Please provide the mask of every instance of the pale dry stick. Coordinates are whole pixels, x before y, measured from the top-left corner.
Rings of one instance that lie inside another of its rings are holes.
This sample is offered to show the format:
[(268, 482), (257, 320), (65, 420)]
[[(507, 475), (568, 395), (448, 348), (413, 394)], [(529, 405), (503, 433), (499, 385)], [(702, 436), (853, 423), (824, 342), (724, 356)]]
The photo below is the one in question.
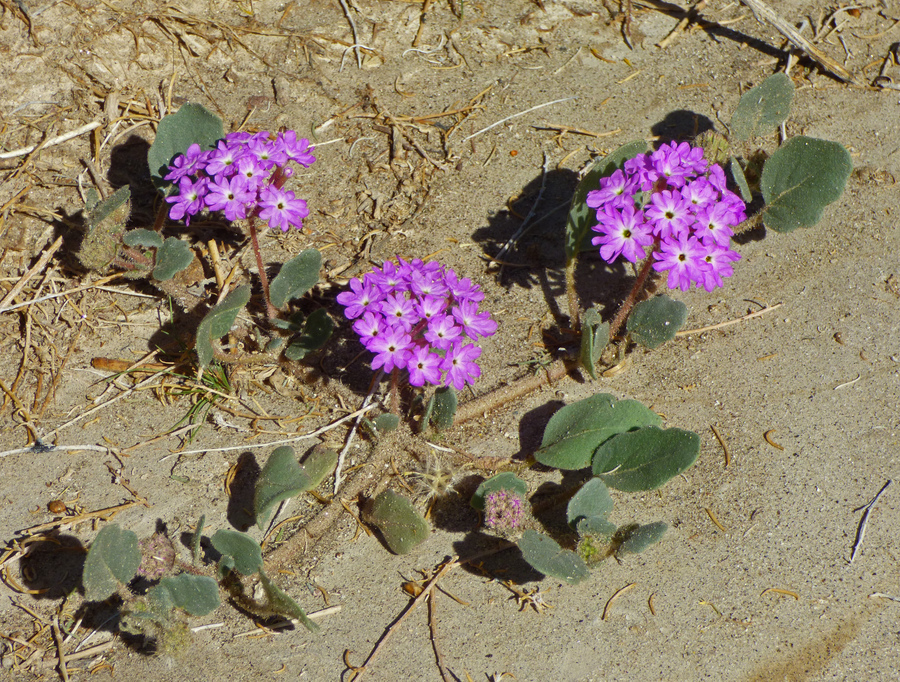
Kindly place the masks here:
[(44, 251), (35, 265), (27, 271), (24, 274), (17, 283), (0, 302), (0, 308), (10, 303), (36, 274), (42, 271), (52, 257), (61, 246), (63, 242), (63, 237), (59, 236), (49, 248)]
[(99, 127), (103, 124), (98, 121), (94, 121), (70, 132), (57, 136), (37, 145), (32, 145), (8, 152), (0, 153), (0, 160), (11, 159), (28, 154), (36, 150), (39, 146), (45, 148), (61, 144)]
[[(69, 654), (65, 656), (66, 661), (70, 662), (94, 656), (101, 654), (111, 648), (115, 642), (115, 640), (109, 640), (77, 653)], [(42, 662), (41, 667), (47, 668), (56, 666), (58, 663), (51, 661)]]
[(46, 301), (62, 297), (97, 287), (119, 277), (121, 273), (116, 273), (102, 278), (95, 283), (84, 285), (53, 294), (49, 294), (35, 299), (5, 307), (0, 307), (0, 314), (1, 314)]
[(858, 552), (864, 538), (868, 522), (869, 516), (876, 503), (887, 487), (891, 484), (892, 480), (888, 480), (871, 501), (867, 504), (854, 510), (857, 511), (865, 509), (857, 531), (855, 543), (854, 543), (849, 561), (852, 564)]
[(433, 649), (435, 653), (437, 665), (443, 682), (451, 682), (452, 678), (449, 675), (444, 664), (443, 655), (438, 643), (438, 639), (436, 622), (437, 602), (438, 592), (432, 589), (428, 598), (429, 614), (429, 627)]
[(77, 416), (60, 426), (51, 431), (51, 435), (57, 434), (62, 430), (77, 423), (86, 417), (96, 412), (109, 406), (145, 386), (157, 378), (171, 371), (171, 367), (158, 371), (146, 379), (133, 386), (117, 396)]
[(367, 668), (375, 659), (380, 652), (383, 646), (402, 624), (405, 619), (422, 603), (426, 600), (433, 591), (438, 581), (452, 569), (461, 564), (456, 555), (454, 557), (448, 561), (428, 583), (423, 590), (407, 607), (399, 618), (395, 620), (378, 641), (362, 665), (358, 667), (348, 666), (353, 673), (350, 679), (354, 682), (361, 679)]
[(698, 12), (702, 11), (707, 4), (708, 0), (700, 0), (686, 11), (685, 15), (671, 32), (656, 45), (663, 50), (680, 35), (692, 20), (696, 18)]
[(860, 86), (864, 85), (859, 79), (838, 63), (819, 50), (802, 36), (796, 29), (783, 19), (773, 10), (760, 0), (739, 0), (752, 11), (756, 19), (761, 23), (769, 23), (781, 33), (792, 44), (803, 51), (826, 70), (845, 82)]
[(306, 434), (271, 442), (250, 444), (217, 448), (206, 448), (180, 452), (179, 455), (184, 455), (204, 453), (223, 452), (262, 448), (292, 443), (316, 437), (331, 430), (352, 419), (356, 418), (378, 405), (372, 404), (347, 415), (327, 425)]
[(90, 444), (80, 445), (48, 445), (41, 443), (36, 443), (31, 446), (0, 452), (0, 458), (13, 455), (29, 453), (32, 454), (40, 454), (57, 451), (67, 452), (88, 451), (109, 452), (109, 447)]
[(727, 467), (729, 466), (731, 461), (731, 457), (729, 449), (726, 443), (721, 435), (717, 429), (715, 425), (711, 425), (711, 429), (722, 447), (724, 452), (724, 466)]
[(676, 333), (676, 336), (684, 336), (706, 332), (722, 328), (758, 317), (773, 311), (783, 306), (783, 303), (778, 303), (738, 318), (708, 326), (689, 330), (683, 330)]
[(491, 125), (465, 137), (461, 142), (465, 142), (486, 132), (510, 120), (527, 114), (539, 109), (556, 104), (577, 99), (577, 97), (573, 96), (572, 97), (564, 98), (537, 105), (526, 110), (512, 115), (498, 121)]
[(619, 598), (631, 590), (638, 584), (637, 583), (631, 583), (617, 590), (610, 598), (606, 604), (600, 620), (606, 621), (609, 614), (613, 603)]
[[(342, 476), (346, 455), (350, 448), (355, 437), (358, 428), (364, 415), (361, 412), (353, 424), (349, 432), (344, 446), (339, 454), (338, 460), (335, 471), (335, 478), (333, 488), (333, 495), (337, 495), (342, 480)], [(372, 382), (371, 387), (363, 402), (361, 409), (365, 409), (369, 406), (374, 395), (377, 389), (378, 383), (383, 373), (383, 368), (376, 375)]]
[(488, 267), (495, 265), (500, 261), (509, 249), (513, 248), (518, 241), (533, 227), (533, 224), (529, 224), (543, 196), (545, 189), (549, 163), (549, 156), (545, 150), (542, 171), (541, 185), (539, 192), (527, 215), (518, 229), (507, 241), (493, 259), (489, 262)]
[(68, 682), (69, 678), (67, 668), (66, 656), (65, 655), (62, 637), (60, 631), (58, 615), (54, 614), (51, 629), (54, 640), (57, 647), (58, 659), (58, 666), (60, 675), (64, 682)]
[(359, 50), (361, 46), (357, 27), (354, 19), (353, 18), (346, 0), (338, 0), (350, 26), (354, 44), (352, 47), (356, 55), (358, 67), (361, 70), (361, 54)]

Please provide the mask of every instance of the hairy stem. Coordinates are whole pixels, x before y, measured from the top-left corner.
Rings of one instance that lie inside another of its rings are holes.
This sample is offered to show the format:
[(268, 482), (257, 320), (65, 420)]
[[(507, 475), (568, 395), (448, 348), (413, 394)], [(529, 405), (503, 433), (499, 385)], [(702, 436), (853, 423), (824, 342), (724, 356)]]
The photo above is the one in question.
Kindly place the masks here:
[[(609, 334), (610, 341), (616, 339), (621, 329), (624, 325), (635, 304), (641, 299), (649, 276), (652, 270), (653, 259), (652, 256), (648, 256), (645, 261), (631, 291), (617, 312), (610, 325)], [(652, 250), (654, 250), (658, 247), (659, 241), (658, 238)]]
[(251, 216), (248, 221), (252, 244), (257, 263), (261, 283), (263, 291), (268, 315), (269, 319), (274, 319), (277, 315), (277, 310), (271, 302), (269, 292), (269, 284), (262, 259), (259, 246), (257, 232), (255, 225), (255, 217)]

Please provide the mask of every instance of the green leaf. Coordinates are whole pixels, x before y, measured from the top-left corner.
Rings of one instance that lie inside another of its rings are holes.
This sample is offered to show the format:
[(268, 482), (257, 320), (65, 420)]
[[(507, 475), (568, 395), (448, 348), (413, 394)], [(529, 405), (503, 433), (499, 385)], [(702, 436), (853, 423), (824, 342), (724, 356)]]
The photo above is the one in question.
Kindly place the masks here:
[(318, 309), (310, 314), (303, 329), (303, 334), (286, 348), (284, 353), (286, 358), (293, 361), (298, 361), (302, 359), (308, 354), (317, 350), (324, 346), (333, 333), (334, 323), (325, 309)]
[(792, 81), (785, 73), (779, 72), (768, 77), (759, 85), (746, 92), (741, 98), (729, 125), (733, 138), (742, 141), (753, 137), (772, 133), (788, 118), (794, 87)]
[(191, 615), (202, 616), (214, 611), (220, 604), (218, 585), (213, 578), (206, 576), (199, 576), (186, 573), (182, 573), (174, 577), (164, 577), (158, 585), (170, 595), (172, 605), (182, 609)]
[(456, 390), (451, 386), (437, 388), (434, 395), (434, 400), (433, 411), (431, 417), (431, 422), (438, 431), (443, 430), (452, 426), (454, 419), (458, 403)]
[(221, 119), (200, 104), (187, 103), (180, 108), (177, 113), (163, 117), (158, 126), (156, 137), (148, 152), (148, 162), (153, 182), (157, 189), (172, 185), (162, 177), (168, 173), (168, 167), (175, 157), (186, 152), (191, 145), (196, 143), (206, 150), (213, 149), (217, 141), (225, 136)]
[(199, 325), (196, 340), (196, 349), (200, 367), (204, 368), (210, 364), (214, 356), (213, 341), (218, 339), (227, 334), (230, 330), (240, 312), (249, 301), (251, 292), (251, 285), (243, 285), (232, 292), (222, 301), (208, 312)]
[(82, 265), (91, 270), (102, 271), (111, 264), (118, 254), (122, 238), (131, 209), (131, 201), (130, 186), (124, 185), (106, 199), (94, 205), (87, 218), (88, 231), (83, 237), (78, 253), (78, 258)]
[(607, 541), (614, 535), (617, 530), (617, 526), (601, 516), (582, 517), (576, 524), (576, 530), (580, 536), (592, 536), (600, 540)]
[(567, 522), (575, 528), (580, 520), (594, 517), (605, 518), (612, 509), (614, 504), (607, 487), (599, 478), (592, 478), (584, 484), (580, 490), (571, 498), (567, 507)]
[(581, 344), (579, 361), (581, 365), (593, 379), (597, 380), (596, 363), (609, 340), (609, 323), (603, 322), (596, 307), (592, 307), (585, 312), (581, 322)]
[(257, 572), (263, 565), (260, 544), (247, 534), (227, 529), (220, 529), (212, 536), (211, 541), (214, 548), (225, 557), (231, 557), (234, 562), (233, 569), (243, 575), (250, 575)]
[(547, 424), (540, 449), (535, 454), (537, 461), (547, 466), (570, 470), (582, 469), (590, 465), (592, 456), (599, 445), (614, 435), (642, 427), (662, 424), (661, 418), (639, 402), (632, 400), (618, 400), (612, 395), (600, 393), (564, 407), (554, 414)]
[(655, 489), (693, 465), (699, 455), (700, 437), (694, 432), (673, 428), (664, 430), (654, 426), (650, 426), (634, 431), (620, 434), (612, 438), (597, 449), (593, 459), (593, 473), (601, 478), (608, 486), (627, 492), (632, 492)]
[(518, 546), (527, 562), (534, 568), (545, 575), (559, 579), (569, 584), (577, 584), (589, 575), (589, 570), (581, 557), (573, 551), (563, 549), (550, 537), (532, 530), (526, 530), (518, 542)]
[(272, 304), (277, 308), (282, 308), (289, 300), (301, 297), (318, 282), (322, 259), (319, 251), (315, 249), (308, 249), (283, 264), (279, 272), (271, 282), (269, 293)]
[(565, 243), (567, 265), (571, 263), (584, 248), (586, 239), (590, 232), (590, 227), (596, 224), (596, 211), (585, 204), (588, 192), (600, 189), (599, 182), (602, 177), (607, 177), (623, 167), (626, 161), (646, 152), (648, 148), (646, 141), (638, 140), (622, 146), (606, 156), (595, 160), (579, 182), (574, 193), (565, 229), (566, 234)]
[(378, 527), (389, 549), (396, 554), (405, 554), (411, 551), (428, 537), (430, 533), (430, 528), (424, 517), (417, 511), (412, 502), (392, 491), (386, 490), (377, 496), (374, 500), (369, 518), (373, 524)]
[(484, 481), (479, 485), (470, 501), (470, 505), (477, 510), (481, 511), (485, 511), (485, 499), (490, 493), (505, 490), (509, 491), (520, 497), (524, 498), (527, 494), (527, 483), (511, 472), (505, 472), (496, 475)]
[(424, 433), (428, 429), (430, 425), (435, 403), (435, 397), (433, 394), (425, 405), (419, 428), (419, 433)]
[(127, 246), (150, 248), (160, 248), (163, 244), (163, 239), (158, 232), (152, 230), (141, 228), (128, 231), (124, 234), (123, 241)]
[(726, 136), (713, 130), (708, 130), (697, 136), (691, 146), (702, 148), (704, 152), (704, 159), (710, 164), (718, 164), (723, 167), (729, 156), (730, 145)]
[(385, 414), (378, 415), (372, 422), (377, 432), (387, 433), (396, 430), (399, 426), (399, 416), (391, 413), (383, 413)]
[(83, 582), (85, 589), (85, 598), (89, 601), (103, 601), (115, 592), (121, 584), (126, 584), (132, 580), (140, 565), (141, 557), (136, 534), (128, 530), (123, 530), (118, 525), (112, 524), (104, 527), (98, 534), (88, 551), (83, 570)]
[(762, 214), (764, 225), (778, 232), (789, 232), (799, 227), (810, 227), (819, 221), (826, 206), (839, 198), (843, 192), (852, 169), (851, 157), (846, 148), (839, 143), (801, 136), (790, 139), (768, 158), (763, 168), (760, 184), (766, 205)]
[(338, 454), (320, 444), (314, 447), (306, 459), (304, 467), (298, 463), (293, 449), (288, 446), (279, 447), (271, 454), (260, 473), (255, 490), (254, 511), (258, 527), (262, 529), (275, 505), (284, 500), (316, 487), (336, 468)]
[(175, 237), (168, 237), (157, 251), (156, 260), (156, 266), (153, 271), (153, 276), (156, 280), (163, 281), (171, 279), (174, 275), (188, 267), (193, 260), (194, 255), (187, 243)]
[(742, 168), (739, 162), (735, 157), (730, 157), (729, 171), (735, 183), (739, 189), (742, 199), (747, 203), (751, 202), (753, 197), (752, 193)]
[(275, 612), (285, 616), (299, 620), (307, 629), (314, 633), (319, 631), (319, 626), (310, 619), (300, 605), (284, 591), (273, 582), (271, 580), (264, 571), (260, 570), (259, 574), (261, 583), (268, 602), (269, 607)]
[(618, 538), (619, 544), (615, 554), (640, 553), (661, 540), (668, 527), (666, 523), (662, 522), (656, 522), (644, 525), (631, 526), (626, 529), (621, 538)]
[(627, 330), (637, 342), (650, 349), (654, 349), (666, 342), (675, 338), (677, 332), (684, 324), (687, 318), (687, 308), (685, 304), (670, 298), (665, 295), (658, 295), (650, 299), (637, 304), (627, 319)]

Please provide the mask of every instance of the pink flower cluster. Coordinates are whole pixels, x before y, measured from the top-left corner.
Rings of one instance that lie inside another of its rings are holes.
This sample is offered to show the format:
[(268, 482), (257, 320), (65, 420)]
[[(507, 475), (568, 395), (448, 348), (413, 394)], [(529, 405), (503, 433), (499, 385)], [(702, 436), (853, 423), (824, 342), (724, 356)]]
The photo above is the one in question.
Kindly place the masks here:
[(522, 498), (509, 490), (499, 490), (488, 494), (485, 498), (485, 526), (497, 530), (516, 530), (522, 525), (524, 518), (524, 508)]
[(478, 312), (478, 303), (484, 299), (484, 294), (469, 278), (459, 279), (454, 271), (433, 261), (426, 263), (419, 259), (408, 262), (398, 257), (399, 266), (387, 260), (382, 267), (350, 281), (351, 290), (338, 295), (337, 301), (345, 307), (346, 318), (355, 320), (353, 327), (365, 347), (376, 355), (371, 367), (389, 372), (395, 369), (408, 369), (410, 385), (416, 386), (445, 384), (460, 390), (480, 376), (481, 371), (476, 362), (483, 349), (470, 342), (494, 334), (498, 326), (488, 312)]
[(641, 155), (625, 162), (624, 168), (600, 180), (600, 190), (590, 191), (586, 204), (595, 209), (598, 223), (591, 229), (601, 235), (592, 239), (593, 244), (600, 247), (600, 256), (609, 263), (621, 256), (632, 262), (645, 258), (647, 247), (652, 245), (653, 268), (660, 272), (668, 271), (667, 286), (687, 290), (693, 282), (709, 291), (724, 284), (722, 278), (733, 275), (731, 263), (741, 257), (730, 248), (733, 227), (745, 219), (745, 205), (741, 198), (726, 188), (725, 172), (718, 164), (709, 165), (703, 157), (703, 149), (672, 142), (651, 153)]
[(185, 153), (175, 158), (165, 179), (178, 184), (179, 193), (165, 198), (171, 206), (169, 217), (175, 221), (184, 218), (187, 225), (190, 218), (204, 209), (223, 212), (227, 220), (232, 221), (256, 216), (286, 233), (291, 226), (302, 229), (302, 221), (309, 213), (306, 202), (289, 190), (283, 190), (281, 186), (293, 171), (286, 165), (289, 159), (307, 168), (316, 160), (309, 152), (309, 141), (304, 138), (298, 140), (294, 130), (272, 135), (266, 130), (253, 134), (243, 132), (228, 133), (212, 150), (202, 150), (198, 144), (191, 145)]

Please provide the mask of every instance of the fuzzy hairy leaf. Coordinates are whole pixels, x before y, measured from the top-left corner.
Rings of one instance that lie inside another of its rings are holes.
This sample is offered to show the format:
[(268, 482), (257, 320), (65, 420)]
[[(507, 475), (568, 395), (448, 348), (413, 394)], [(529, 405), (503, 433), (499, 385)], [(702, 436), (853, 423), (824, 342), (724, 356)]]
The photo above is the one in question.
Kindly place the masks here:
[(586, 482), (582, 487), (571, 499), (567, 507), (567, 522), (575, 528), (581, 519), (594, 517), (605, 518), (613, 508), (613, 501), (606, 486), (600, 479), (595, 477)]
[(128, 530), (124, 530), (114, 523), (104, 527), (98, 534), (88, 551), (83, 570), (83, 582), (85, 589), (85, 598), (89, 601), (103, 601), (116, 591), (120, 584), (126, 584), (131, 581), (140, 566), (141, 555), (136, 534)]
[(655, 522), (645, 525), (638, 525), (628, 528), (621, 539), (616, 554), (640, 553), (661, 540), (668, 527), (666, 523), (662, 522)]
[(212, 536), (211, 541), (214, 548), (225, 557), (232, 557), (234, 570), (243, 575), (250, 575), (256, 572), (263, 566), (261, 548), (258, 542), (247, 534), (227, 529), (220, 529)]
[(653, 349), (674, 338), (687, 319), (687, 307), (683, 302), (674, 300), (665, 295), (658, 295), (650, 299), (637, 304), (627, 319), (627, 330), (637, 342), (648, 348)]
[(260, 570), (259, 574), (262, 587), (266, 596), (269, 607), (274, 611), (289, 618), (293, 618), (298, 620), (309, 630), (314, 633), (319, 631), (319, 626), (309, 618), (303, 608), (289, 595), (272, 581), (264, 571)]
[(692, 466), (699, 455), (700, 436), (693, 432), (674, 428), (662, 429), (655, 426), (648, 427), (617, 435), (598, 448), (594, 456), (592, 465), (594, 474), (602, 479), (608, 486), (627, 492), (632, 492), (655, 489)]
[(741, 141), (757, 136), (769, 134), (775, 131), (788, 117), (794, 89), (791, 79), (783, 71), (768, 77), (759, 85), (747, 91), (741, 98), (730, 123), (731, 132), (734, 138)]
[(298, 463), (293, 449), (288, 446), (279, 447), (271, 454), (260, 473), (255, 490), (254, 511), (258, 527), (261, 529), (268, 520), (274, 506), (282, 501), (318, 486), (336, 467), (338, 455), (332, 450), (317, 444), (310, 452), (302, 466)]
[(288, 345), (284, 352), (286, 358), (295, 361), (303, 359), (306, 355), (323, 347), (333, 333), (334, 323), (325, 309), (321, 307), (310, 314), (305, 323), (302, 334)]
[(289, 300), (301, 297), (318, 282), (322, 259), (319, 251), (315, 249), (308, 249), (283, 264), (279, 272), (271, 282), (269, 293), (272, 304), (277, 308), (282, 308)]
[(251, 289), (250, 285), (243, 285), (232, 292), (222, 301), (208, 312), (199, 325), (196, 340), (196, 349), (200, 367), (204, 368), (212, 362), (214, 355), (214, 349), (213, 342), (228, 333), (241, 310), (246, 306), (250, 299)]
[(599, 182), (601, 178), (611, 175), (617, 170), (622, 168), (626, 161), (646, 152), (648, 148), (646, 141), (640, 140), (625, 144), (604, 157), (595, 159), (576, 187), (565, 227), (565, 239), (566, 263), (570, 263), (577, 257), (579, 252), (587, 248), (593, 248), (587, 238), (590, 233), (590, 228), (597, 223), (594, 210), (587, 206), (586, 199), (589, 192), (600, 188)]
[(78, 253), (78, 259), (86, 268), (96, 271), (102, 271), (109, 266), (118, 254), (126, 224), (131, 212), (131, 201), (130, 186), (124, 185), (106, 199), (95, 204), (87, 217), (88, 230), (82, 240)]
[(143, 228), (139, 228), (130, 230), (123, 235), (123, 242), (128, 246), (150, 248), (160, 248), (163, 244), (163, 239), (159, 233), (155, 231)]
[(731, 175), (740, 192), (742, 200), (747, 203), (751, 202), (753, 198), (752, 192), (740, 163), (735, 157), (731, 157), (728, 168)]
[(839, 143), (801, 136), (790, 139), (766, 160), (760, 181), (763, 197), (766, 203), (762, 216), (765, 226), (779, 232), (789, 232), (800, 227), (809, 227), (818, 223), (826, 206), (839, 198), (843, 192), (852, 169), (852, 160), (846, 148)]
[(434, 401), (433, 410), (431, 416), (431, 422), (437, 430), (443, 430), (452, 426), (457, 408), (458, 402), (456, 390), (451, 386), (437, 388), (434, 395)]
[(158, 587), (169, 593), (172, 606), (182, 609), (192, 616), (203, 616), (214, 611), (220, 604), (218, 583), (212, 578), (207, 576), (199, 576), (188, 573), (182, 573), (173, 577), (166, 577), (161, 580)]
[(428, 537), (430, 533), (430, 528), (428, 523), (408, 499), (387, 489), (377, 496), (374, 501), (369, 516), (370, 521), (377, 526), (390, 550), (396, 554), (404, 554), (411, 551)]
[(579, 583), (590, 574), (588, 567), (580, 556), (573, 551), (564, 549), (550, 537), (532, 530), (526, 530), (517, 544), (525, 560), (534, 568), (542, 574), (553, 577), (573, 585)]
[(537, 461), (544, 465), (567, 470), (581, 469), (589, 466), (594, 452), (602, 443), (614, 435), (642, 427), (661, 424), (661, 418), (639, 402), (632, 400), (619, 400), (610, 394), (600, 393), (562, 408), (551, 417), (545, 429), (541, 447), (535, 454)]
[(179, 272), (187, 268), (194, 259), (194, 255), (187, 243), (175, 237), (168, 237), (157, 251), (156, 264), (152, 274), (155, 279), (161, 281), (169, 280)]
[(186, 103), (177, 112), (163, 117), (158, 125), (156, 137), (148, 152), (148, 162), (153, 183), (158, 188), (173, 186), (163, 178), (168, 172), (168, 167), (175, 157), (186, 152), (191, 145), (196, 143), (206, 150), (214, 148), (217, 140), (224, 138), (224, 131), (221, 119), (201, 105), (194, 103)]
[(579, 360), (582, 368), (586, 370), (592, 379), (597, 379), (596, 364), (603, 350), (609, 342), (609, 323), (602, 321), (600, 314), (596, 307), (592, 307), (585, 312), (581, 322), (581, 343)]

